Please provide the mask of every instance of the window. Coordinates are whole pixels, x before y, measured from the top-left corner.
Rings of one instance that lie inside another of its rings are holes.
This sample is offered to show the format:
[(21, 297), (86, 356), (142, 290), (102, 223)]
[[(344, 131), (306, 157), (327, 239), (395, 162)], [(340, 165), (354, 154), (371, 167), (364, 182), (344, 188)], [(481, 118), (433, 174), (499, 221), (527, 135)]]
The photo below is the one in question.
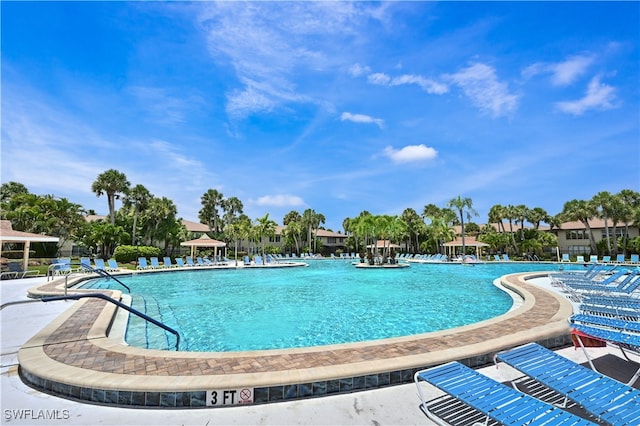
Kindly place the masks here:
[(580, 240), (589, 239), (588, 234), (585, 229), (580, 229), (582, 230), (576, 230), (566, 231), (566, 239), (569, 240)]

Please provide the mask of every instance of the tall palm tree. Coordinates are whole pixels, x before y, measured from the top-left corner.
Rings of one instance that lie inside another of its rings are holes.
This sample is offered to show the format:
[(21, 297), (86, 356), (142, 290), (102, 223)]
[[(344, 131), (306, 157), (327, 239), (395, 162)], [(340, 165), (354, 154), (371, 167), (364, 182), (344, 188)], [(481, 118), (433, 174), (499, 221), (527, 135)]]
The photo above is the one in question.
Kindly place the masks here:
[(220, 215), (218, 208), (222, 208), (223, 194), (215, 189), (210, 189), (201, 196), (201, 203), (202, 207), (198, 214), (198, 218), (202, 223), (206, 223), (209, 227), (210, 231), (217, 235), (220, 233), (221, 222)]
[(459, 196), (450, 200), (447, 205), (450, 209), (455, 209), (459, 215), (461, 226), (462, 247), (462, 251), (463, 257), (466, 253), (465, 238), (464, 217), (466, 216), (468, 221), (472, 219), (472, 215), (478, 216), (477, 212), (473, 207), (473, 203), (471, 198), (467, 197), (463, 198), (460, 194)]
[(565, 203), (562, 212), (559, 214), (562, 221), (579, 221), (586, 227), (590, 241), (591, 253), (597, 253), (597, 249), (592, 230), (589, 223), (589, 220), (597, 215), (597, 209), (593, 203), (587, 201), (574, 199)]
[(261, 242), (262, 256), (266, 255), (265, 254), (265, 247), (263, 237), (271, 237), (275, 235), (277, 223), (269, 218), (269, 213), (262, 217), (257, 219), (254, 225), (254, 231), (255, 229), (257, 239)]
[(235, 197), (230, 197), (221, 201), (221, 206), (224, 212), (223, 219), (223, 227), (236, 221), (239, 215), (243, 213), (243, 204), (239, 198)]
[[(611, 247), (611, 243), (610, 232), (608, 224), (608, 219), (612, 216), (613, 210), (613, 198), (612, 194), (607, 191), (601, 191), (594, 196), (591, 201), (594, 205), (597, 211), (597, 216), (604, 220), (606, 240), (607, 246), (607, 254), (611, 255), (612, 252)], [(615, 239), (615, 233), (614, 236)]]
[(146, 187), (140, 184), (138, 184), (130, 190), (123, 200), (123, 205), (133, 209), (134, 217), (132, 231), (132, 245), (136, 245), (136, 235), (137, 221), (140, 213), (148, 207), (150, 201), (153, 197)]
[(127, 179), (125, 174), (114, 169), (110, 169), (99, 175), (92, 185), (92, 190), (98, 197), (104, 194), (107, 195), (109, 214), (111, 224), (115, 224), (115, 200), (120, 198), (120, 195), (126, 194), (130, 188), (130, 183)]
[(408, 208), (403, 211), (401, 215), (401, 219), (405, 222), (409, 240), (411, 245), (413, 245), (414, 241), (411, 237), (415, 237), (415, 241), (414, 252), (417, 253), (419, 249), (419, 239), (420, 233), (424, 231), (424, 226), (425, 224), (423, 219), (413, 208)]
[(640, 216), (640, 193), (629, 189), (625, 189), (615, 196), (620, 198), (622, 202), (621, 221), (625, 224), (625, 228), (623, 242), (623, 250), (625, 257), (628, 244), (629, 228), (629, 224), (633, 222), (635, 216)]

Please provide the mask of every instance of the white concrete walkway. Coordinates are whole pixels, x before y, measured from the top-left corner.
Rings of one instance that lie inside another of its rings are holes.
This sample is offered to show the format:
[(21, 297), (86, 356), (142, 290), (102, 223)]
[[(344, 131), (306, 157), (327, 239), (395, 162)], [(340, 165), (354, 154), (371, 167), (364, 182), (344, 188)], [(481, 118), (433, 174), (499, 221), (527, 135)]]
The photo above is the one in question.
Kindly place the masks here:
[[(420, 409), (415, 385), (409, 384), (350, 394), (311, 399), (251, 406), (211, 409), (175, 409), (171, 410), (118, 408), (79, 403), (42, 393), (24, 385), (17, 375), (17, 352), (21, 345), (74, 302), (51, 302), (9, 306), (0, 312), (2, 365), (1, 372), (1, 388), (2, 424), (21, 425), (336, 425), (432, 425)], [(45, 281), (44, 277), (20, 280), (5, 280), (0, 283), (2, 304), (17, 300), (27, 300), (26, 290)], [(514, 372), (506, 368), (487, 367), (479, 370), (501, 382), (514, 377)], [(582, 351), (567, 348), (559, 352), (578, 362), (586, 362)], [(600, 357), (612, 354), (619, 357), (619, 352), (611, 348), (598, 348), (589, 350), (593, 357)], [(439, 392), (430, 389), (429, 397), (440, 396)]]

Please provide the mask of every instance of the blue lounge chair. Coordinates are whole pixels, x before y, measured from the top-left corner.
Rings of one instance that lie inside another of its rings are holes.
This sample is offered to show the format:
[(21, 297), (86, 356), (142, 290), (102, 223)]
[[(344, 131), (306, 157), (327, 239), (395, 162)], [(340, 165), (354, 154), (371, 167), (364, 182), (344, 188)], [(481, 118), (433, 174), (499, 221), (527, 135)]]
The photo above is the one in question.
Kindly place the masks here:
[(249, 256), (243, 256), (243, 262), (244, 266), (250, 266), (251, 264)]
[(640, 255), (638, 254), (631, 254), (630, 257), (630, 263), (635, 264), (636, 264), (640, 263)]
[(164, 267), (164, 265), (160, 265), (157, 257), (150, 257), (151, 267), (151, 268), (155, 269), (159, 269)]
[(34, 277), (39, 276), (39, 270), (24, 270), (22, 266), (21, 262), (8, 262), (7, 266), (8, 270), (0, 274), (0, 278), (23, 279), (23, 278)]
[(623, 263), (625, 262), (625, 258), (624, 254), (618, 254), (616, 257), (616, 263)]
[(190, 266), (195, 267), (196, 265), (193, 260), (191, 256), (187, 256), (186, 258), (187, 266)]
[(104, 271), (106, 270), (106, 266), (104, 260), (100, 258), (96, 258), (94, 259), (95, 269)]
[(168, 256), (164, 257), (163, 258), (164, 267), (169, 268), (176, 267), (177, 265), (172, 263), (171, 258)]
[(93, 267), (91, 263), (90, 258), (86, 257), (81, 257), (80, 259), (81, 269), (84, 269), (88, 271)]
[(590, 259), (589, 262), (592, 263), (598, 263), (598, 255), (590, 255)]
[(177, 268), (178, 267), (184, 267), (186, 266), (182, 258), (180, 258), (180, 257), (175, 259)]
[(147, 259), (144, 257), (139, 257), (138, 260), (138, 264), (136, 267), (136, 269), (144, 270), (149, 269), (151, 268), (149, 264), (147, 263)]
[[(420, 406), (428, 417), (441, 425), (449, 424), (430, 410), (419, 382), (424, 381), (429, 383), (486, 416), (486, 424), (490, 418), (504, 425), (593, 425), (593, 423), (534, 398), (508, 386), (502, 384), (484, 375), (457, 362), (453, 362), (416, 372), (414, 378), (421, 401)], [(477, 422), (470, 420), (469, 424)]]
[(502, 256), (504, 261), (510, 261), (510, 259), (508, 255), (509, 254), (503, 254), (503, 256)]
[(565, 262), (570, 262), (570, 257), (568, 253), (564, 253), (562, 256), (562, 260), (560, 261)]
[(503, 362), (565, 397), (565, 402), (570, 400), (579, 405), (596, 418), (609, 424), (619, 426), (640, 424), (640, 391), (604, 375), (575, 363), (535, 343), (531, 343), (496, 355), (496, 360)]
[(580, 255), (576, 256), (576, 263), (585, 263), (584, 256)]
[(116, 272), (120, 270), (120, 268), (116, 260), (114, 259), (108, 259), (107, 263), (108, 265), (108, 266), (107, 270), (111, 272)]

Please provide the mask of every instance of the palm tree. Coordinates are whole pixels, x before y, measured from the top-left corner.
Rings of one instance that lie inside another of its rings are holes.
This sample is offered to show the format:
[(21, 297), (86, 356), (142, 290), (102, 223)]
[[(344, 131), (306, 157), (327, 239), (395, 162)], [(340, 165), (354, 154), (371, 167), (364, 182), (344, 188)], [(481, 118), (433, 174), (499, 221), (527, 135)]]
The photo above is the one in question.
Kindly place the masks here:
[(488, 214), (488, 219), (490, 223), (497, 223), (498, 227), (497, 231), (499, 232), (506, 233), (506, 228), (505, 230), (503, 219), (506, 218), (506, 208), (499, 204), (495, 204), (497, 205), (492, 206)]
[[(312, 232), (313, 230), (318, 231), (320, 224), (325, 223), (325, 218), (323, 214), (315, 212), (313, 209), (308, 209), (303, 212), (302, 219), (303, 223), (306, 225), (308, 233), (309, 250), (312, 250), (311, 244)], [(313, 251), (315, 252), (317, 247), (314, 233), (314, 244)]]
[(201, 222), (207, 224), (212, 232), (217, 235), (220, 233), (220, 216), (218, 208), (222, 206), (223, 198), (223, 194), (214, 189), (209, 189), (201, 198), (201, 205), (203, 206), (198, 213), (198, 217)]
[(585, 227), (589, 235), (590, 243), (591, 253), (597, 253), (597, 250), (592, 230), (589, 223), (589, 220), (597, 215), (597, 209), (594, 204), (583, 200), (574, 199), (565, 203), (562, 211), (559, 215), (562, 221), (580, 221)]
[(597, 216), (604, 220), (606, 240), (607, 246), (607, 254), (611, 255), (612, 252), (611, 247), (611, 241), (608, 223), (608, 219), (612, 216), (612, 209), (613, 198), (612, 194), (607, 191), (601, 191), (594, 196), (591, 201), (594, 205), (597, 212)]
[(423, 219), (418, 214), (415, 210), (411, 208), (407, 208), (402, 212), (401, 217), (405, 224), (406, 224), (406, 228), (411, 245), (414, 245), (412, 237), (415, 237), (415, 241), (414, 252), (417, 253), (419, 249), (419, 238), (420, 234), (424, 231), (425, 224)]
[(528, 221), (534, 225), (534, 229), (538, 230), (541, 222), (548, 223), (549, 215), (546, 210), (539, 207), (536, 207), (532, 209), (528, 209), (526, 219)]
[(267, 213), (262, 218), (258, 218), (254, 226), (254, 229), (256, 233), (256, 238), (261, 242), (262, 256), (264, 257), (265, 253), (263, 237), (271, 237), (275, 235), (276, 226), (277, 226), (276, 222), (270, 219), (269, 218), (269, 214)]
[(640, 193), (629, 189), (625, 189), (615, 196), (620, 198), (623, 205), (620, 214), (621, 220), (625, 225), (625, 229), (623, 241), (623, 250), (625, 257), (628, 244), (629, 228), (629, 224), (634, 221), (634, 216), (640, 216)]
[(123, 204), (128, 207), (133, 208), (134, 214), (132, 233), (132, 245), (136, 245), (136, 233), (137, 221), (139, 214), (147, 208), (150, 201), (153, 197), (146, 187), (140, 184), (139, 184), (132, 188), (123, 200)]
[(120, 194), (126, 194), (130, 188), (130, 183), (127, 179), (125, 174), (114, 169), (110, 169), (99, 175), (92, 185), (92, 190), (98, 197), (104, 194), (107, 195), (109, 214), (111, 224), (115, 224), (115, 200), (120, 198)]
[(224, 226), (232, 223), (236, 221), (239, 215), (243, 213), (243, 203), (236, 197), (230, 197), (227, 199), (223, 199), (221, 202), (221, 206), (224, 212), (223, 219)]
[(454, 209), (458, 212), (460, 220), (461, 226), (462, 248), (462, 252), (463, 256), (466, 254), (465, 237), (464, 218), (466, 214), (467, 220), (471, 220), (472, 215), (478, 216), (477, 211), (473, 209), (472, 199), (467, 197), (466, 198), (459, 196), (450, 200), (447, 205), (449, 208)]

